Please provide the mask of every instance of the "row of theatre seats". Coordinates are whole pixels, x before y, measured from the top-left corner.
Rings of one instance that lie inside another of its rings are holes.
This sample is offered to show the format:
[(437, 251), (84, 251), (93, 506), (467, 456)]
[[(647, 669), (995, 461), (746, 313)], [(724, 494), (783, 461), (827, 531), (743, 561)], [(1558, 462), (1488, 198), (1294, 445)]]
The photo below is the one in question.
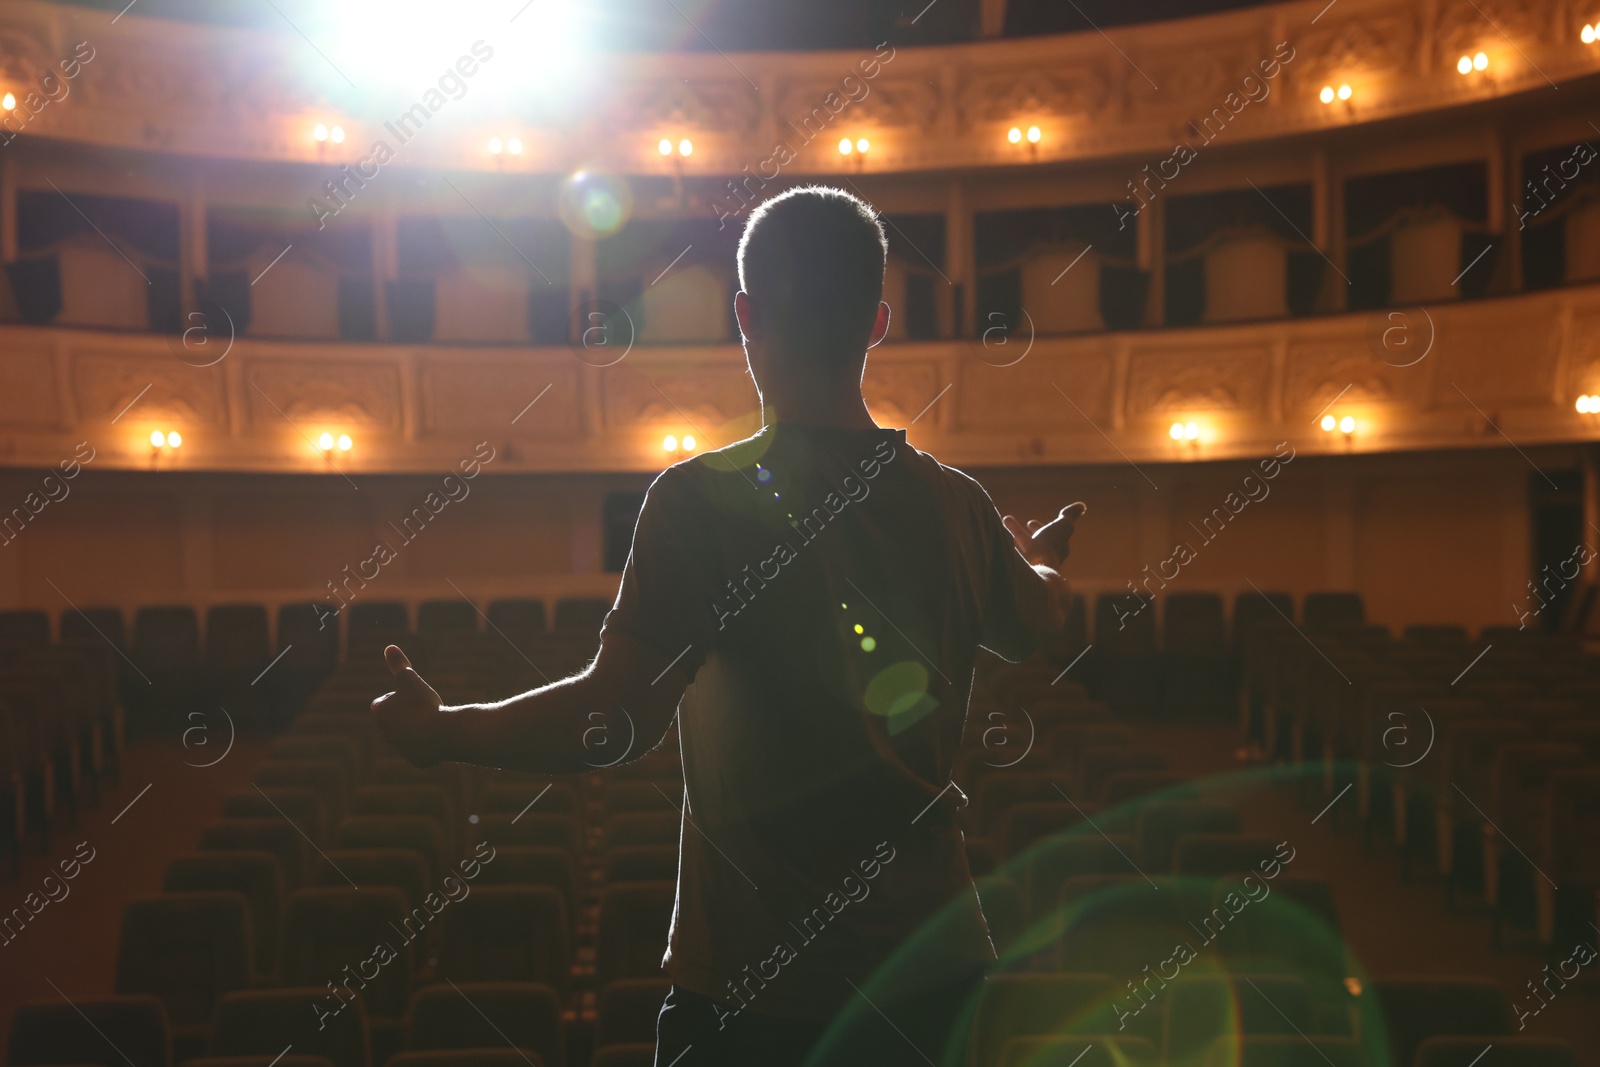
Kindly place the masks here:
[(130, 631), (121, 609), (92, 607), (62, 612), (55, 624), (42, 610), (0, 611), (0, 848), (16, 856), (30, 834), (47, 835), (60, 814), (70, 819), (81, 804), (94, 799), (103, 781), (116, 779), (126, 738), (157, 737), (176, 743), (196, 726), (219, 738), (229, 729), (279, 733), (344, 660), (381, 665), (381, 649), (390, 642), (403, 644), (420, 668), (454, 665), (461, 685), (488, 698), (573, 672), (591, 656), (609, 602), (591, 597), (557, 600), (550, 620), (539, 599), (494, 600), (483, 611), (467, 600), (422, 602), (414, 629), (405, 603), (357, 602), (339, 617), (309, 603), (285, 604), (276, 611), (275, 641), (266, 608), (258, 604), (213, 605), (202, 617), (189, 605), (150, 606), (135, 611)]
[(1532, 932), (1540, 944), (1557, 946), (1593, 936), (1600, 882), (1600, 659), (1584, 653), (1576, 637), (1507, 627), (1485, 628), (1475, 641), (1457, 626), (1414, 627), (1396, 641), (1386, 629), (1353, 621), (1310, 638), (1287, 625), (1269, 622), (1251, 631), (1244, 650), (1240, 712), (1242, 733), (1295, 768), (1303, 795), (1326, 803), (1349, 788), (1354, 794), (1353, 812), (1370, 845), (1379, 837), (1394, 841), (1403, 877), (1421, 865), (1442, 875), (1453, 903), (1460, 894), (1482, 899), (1492, 911), (1497, 943), (1508, 926)]
[[(189, 853), (170, 859), (161, 895), (135, 901), (124, 914), (115, 991), (105, 997), (25, 1004), (15, 1015), (6, 1063), (229, 1067), (439, 1067), (448, 1064), (626, 1067), (652, 1064), (655, 1016), (667, 986), (659, 966), (671, 915), (682, 784), (676, 743), (601, 775), (553, 781), (447, 765), (421, 772), (396, 759), (376, 736), (365, 704), (388, 680), (376, 662), (363, 657), (330, 676)], [(954, 779), (970, 800), (958, 816), (1000, 960), (974, 1012), (970, 1067), (1274, 1067), (1325, 1062), (1334, 1067), (1466, 1067), (1492, 1042), (1497, 1064), (1573, 1067), (1576, 1053), (1563, 1044), (1518, 1036), (1504, 989), (1484, 979), (1368, 977), (1343, 942), (1334, 890), (1288, 842), (1248, 833), (1238, 794), (1184, 778), (1138, 739), (1140, 727), (1044, 658), (1013, 666), (983, 659)], [(1308, 753), (1310, 769), (1257, 776), (1269, 798), (1341, 788), (1341, 780), (1394, 785), (1400, 812), (1417, 810), (1427, 763), (1386, 778), (1336, 754), (1307, 654), (1269, 646), (1283, 634), (1234, 615), (1242, 673), (1241, 721), (1266, 749)], [(1328, 621), (1281, 601), (1255, 606), (1300, 622), (1287, 631), (1350, 671), (1347, 644), (1407, 665), (1417, 648), (1476, 654), (1479, 646), (1439, 627), (1383, 641), (1358, 618)], [(1588, 662), (1558, 642), (1533, 641), (1489, 675), (1537, 676), (1548, 696)], [(435, 648), (429, 677), (465, 700), (491, 676), (482, 646), (472, 641)], [(988, 732), (997, 711), (1026, 707), (1032, 728), (999, 747)], [(1503, 897), (1518, 873), (1500, 851)]]

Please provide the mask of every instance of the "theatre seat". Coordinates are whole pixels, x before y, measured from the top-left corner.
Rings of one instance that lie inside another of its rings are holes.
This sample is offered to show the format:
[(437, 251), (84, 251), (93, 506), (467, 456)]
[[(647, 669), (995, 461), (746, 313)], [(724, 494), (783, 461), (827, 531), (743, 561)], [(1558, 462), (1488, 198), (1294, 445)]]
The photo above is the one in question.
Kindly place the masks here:
[(459, 854), (461, 836), (465, 829), (458, 816), (454, 801), (444, 789), (437, 786), (365, 786), (356, 790), (351, 803), (351, 811), (354, 816), (374, 816), (425, 817), (433, 820), (440, 828), (447, 858)]
[(380, 601), (358, 601), (350, 606), (346, 641), (348, 662), (357, 663), (365, 662), (380, 663), (383, 648), (390, 643), (404, 645), (409, 634), (409, 616), (406, 606), (401, 603)]
[(367, 849), (331, 849), (313, 861), (312, 885), (327, 888), (349, 887), (350, 881), (363, 888), (392, 888), (401, 891), (409, 910), (423, 905), (423, 897), (437, 888), (431, 883), (428, 862), (419, 852), (408, 849), (371, 848)]
[(1062, 888), (1068, 878), (1087, 876), (1136, 874), (1134, 855), (1138, 847), (1133, 837), (1104, 837), (1086, 828), (1082, 833), (1041, 841), (1028, 855), (1026, 863), (1025, 896), (1030, 921), (1038, 921), (1058, 907)]
[(267, 750), (267, 759), (275, 761), (332, 760), (340, 764), (342, 772), (348, 781), (358, 781), (364, 773), (365, 765), (361, 746), (348, 737), (318, 734), (290, 734), (273, 739)]
[(1174, 946), (1187, 943), (1204, 960), (1213, 953), (1205, 947), (1191, 925), (1193, 889), (1171, 877), (1153, 876), (1156, 889), (1142, 875), (1072, 877), (1063, 884), (1061, 933), (1056, 942), (1056, 968), (1138, 976), (1146, 964), (1154, 967), (1174, 955)]
[(603, 872), (604, 884), (618, 884), (626, 882), (645, 882), (675, 880), (678, 873), (678, 849), (676, 845), (649, 845), (645, 846), (627, 846), (606, 851)]
[(567, 849), (529, 846), (496, 846), (493, 861), (482, 864), (476, 880), (477, 885), (516, 885), (547, 886), (555, 889), (561, 894), (568, 917), (576, 918), (577, 872), (573, 855)]
[(254, 949), (254, 964), (259, 973), (270, 973), (275, 963), (280, 908), (284, 892), (278, 861), (271, 853), (256, 851), (216, 851), (185, 854), (174, 857), (168, 864), (162, 884), (163, 890), (170, 893), (200, 893), (222, 891), (237, 894), (243, 898), (249, 910)]
[(359, 985), (361, 967), (374, 957), (376, 947), (384, 943), (396, 957), (377, 966), (377, 976), (367, 981), (361, 993), (369, 1015), (380, 1018), (398, 1019), (405, 1010), (413, 978), (413, 953), (406, 939), (407, 903), (400, 890), (389, 888), (345, 888), (306, 888), (290, 894), (284, 909), (280, 981), (285, 986), (314, 986), (341, 979), (347, 966)]
[(1488, 1047), (1492, 1046), (1492, 1055), (1497, 1067), (1577, 1067), (1580, 1062), (1576, 1048), (1566, 1042), (1549, 1038), (1492, 1036), (1457, 1036), (1428, 1038), (1419, 1047), (1412, 1067), (1471, 1067)]
[(1159, 988), (1165, 1009), (1162, 1044), (1165, 1067), (1206, 1067), (1218, 1044), (1236, 1050), (1241, 1036), (1302, 1036), (1315, 1031), (1313, 1001), (1300, 979), (1285, 975), (1231, 975), (1181, 973), (1177, 979)]
[(476, 836), (494, 843), (497, 848), (500, 844), (558, 848), (573, 852), (579, 851), (583, 843), (583, 826), (577, 819), (564, 815), (540, 815), (531, 813), (520, 817), (500, 813), (482, 815), (476, 825)]
[(661, 812), (634, 812), (615, 815), (608, 818), (605, 823), (603, 840), (606, 848), (646, 846), (655, 845), (677, 847), (681, 826), (681, 817), (676, 811)]
[(1309, 632), (1325, 632), (1343, 627), (1360, 626), (1365, 622), (1364, 605), (1361, 594), (1353, 592), (1313, 592), (1307, 594), (1302, 601), (1303, 626)]
[(1373, 1025), (1380, 1025), (1387, 1034), (1392, 1064), (1412, 1064), (1422, 1043), (1431, 1037), (1466, 1035), (1512, 1035), (1512, 1013), (1506, 994), (1498, 984), (1485, 978), (1428, 976), (1374, 979), (1369, 988), (1373, 1002), (1366, 1005), (1366, 1014), (1379, 1013)]
[(228, 709), (245, 728), (264, 729), (275, 725), (266, 696), (267, 691), (253, 684), (272, 661), (266, 608), (255, 604), (231, 604), (211, 606), (206, 615), (204, 661), (204, 674), (207, 699)]
[(328, 827), (322, 796), (315, 790), (301, 787), (273, 787), (231, 794), (224, 800), (223, 815), (229, 818), (262, 819), (287, 819), (313, 842), (320, 844), (326, 842)]
[(417, 992), (412, 998), (407, 1014), (406, 1043), (407, 1050), (491, 1049), (505, 1051), (517, 1048), (534, 1051), (542, 1063), (561, 1065), (567, 1063), (560, 999), (553, 988), (529, 983), (457, 981), (454, 985), (434, 985)]
[(1279, 842), (1266, 837), (1244, 836), (1232, 833), (1189, 833), (1179, 837), (1174, 846), (1172, 871), (1176, 874), (1217, 877), (1233, 874), (1261, 874), (1260, 863), (1273, 859)]
[(123, 911), (117, 958), (115, 992), (127, 995), (150, 995), (161, 999), (181, 1059), (201, 1051), (218, 995), (250, 986), (253, 973), (253, 946), (248, 907), (243, 895), (232, 892), (190, 892), (140, 898), (130, 902)]
[(564, 901), (556, 889), (540, 886), (480, 886), (473, 887), (467, 897), (447, 903), (442, 916), (441, 941), (438, 953), (438, 974), (457, 982), (536, 982), (564, 992), (570, 984), (571, 949)]
[[(998, 1064), (1009, 1042), (1019, 1038), (1057, 1038), (1118, 1032), (1117, 1017), (1110, 1004), (1116, 992), (1110, 975), (1073, 972), (1069, 974), (993, 974), (985, 981), (972, 1024), (970, 1063), (977, 1065)], [(1158, 1034), (1158, 1028), (1152, 1026), (1132, 1036), (1149, 1037)], [(1144, 1023), (1143, 1015), (1133, 1021)], [(1082, 1041), (1074, 1053), (1083, 1049)]]
[(199, 846), (202, 851), (249, 852), (269, 852), (276, 859), (284, 891), (291, 891), (300, 887), (305, 880), (307, 843), (299, 832), (285, 820), (279, 819), (231, 819), (207, 824), (202, 830)]
[(251, 782), (262, 790), (280, 787), (311, 789), (320, 797), (327, 819), (335, 825), (346, 811), (348, 799), (348, 784), (341, 763), (335, 760), (308, 759), (292, 760), (267, 759), (258, 764), (252, 773)]
[(338, 849), (407, 849), (420, 854), (428, 864), (427, 884), (434, 885), (444, 875), (449, 864), (446, 857), (443, 833), (435, 820), (421, 816), (353, 816), (343, 820), (334, 834), (334, 843)]
[(338, 1067), (373, 1067), (365, 1008), (360, 997), (335, 1012), (331, 994), (324, 984), (313, 987), (235, 991), (219, 999), (208, 1049), (209, 1057), (275, 1056), (291, 1048), (295, 1054), (324, 1056)]
[(555, 607), (552, 631), (557, 635), (598, 639), (602, 624), (611, 607), (611, 601), (597, 598), (565, 598), (558, 601)]
[(1140, 862), (1148, 870), (1165, 872), (1172, 868), (1174, 849), (1179, 838), (1190, 833), (1237, 833), (1241, 825), (1238, 811), (1229, 805), (1197, 801), (1170, 801), (1150, 804), (1143, 809), (1138, 819), (1136, 835), (1139, 842)]
[(18, 1006), (13, 1017), (6, 1059), (8, 1064), (57, 1065), (78, 1064), (114, 1067), (173, 1067), (172, 1047), (166, 1014), (160, 1000), (153, 996), (72, 996), (70, 1003), (64, 999), (29, 1001)]
[(44, 611), (28, 610), (0, 610), (0, 643), (40, 647), (48, 646), (51, 642), (51, 630), (49, 618)]
[(596, 956), (596, 979), (602, 984), (624, 978), (654, 978), (660, 976), (675, 899), (676, 883), (664, 882), (607, 886), (600, 895)]

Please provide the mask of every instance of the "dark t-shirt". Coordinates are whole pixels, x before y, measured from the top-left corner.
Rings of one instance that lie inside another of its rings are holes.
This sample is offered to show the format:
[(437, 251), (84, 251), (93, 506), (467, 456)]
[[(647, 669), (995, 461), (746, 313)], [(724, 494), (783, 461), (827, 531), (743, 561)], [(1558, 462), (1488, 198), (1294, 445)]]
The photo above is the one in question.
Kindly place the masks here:
[(953, 816), (964, 799), (950, 781), (980, 644), (1013, 661), (1033, 651), (1049, 634), (1045, 585), (1016, 550), (987, 494), (973, 479), (910, 447), (902, 430), (783, 426), (666, 469), (648, 492), (607, 630), (625, 632), (672, 658), (691, 680), (677, 715), (686, 791), (676, 906), (665, 967), (676, 984), (753, 1014), (800, 1018), (829, 1016), (904, 943), (939, 916), (937, 936), (920, 938), (916, 973), (930, 983), (964, 976), (993, 957)]

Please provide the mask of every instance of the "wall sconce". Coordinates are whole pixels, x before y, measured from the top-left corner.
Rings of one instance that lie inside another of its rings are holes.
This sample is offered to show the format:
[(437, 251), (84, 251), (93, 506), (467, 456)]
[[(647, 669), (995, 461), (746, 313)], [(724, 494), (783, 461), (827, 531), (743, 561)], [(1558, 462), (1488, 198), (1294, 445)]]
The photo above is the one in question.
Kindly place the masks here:
[(1324, 105), (1331, 105), (1335, 100), (1344, 101), (1349, 101), (1353, 95), (1352, 87), (1347, 83), (1343, 83), (1336, 88), (1331, 85), (1326, 85), (1320, 90), (1319, 99)]
[(1489, 64), (1488, 58), (1485, 52), (1479, 51), (1472, 56), (1462, 55), (1459, 59), (1456, 68), (1460, 74), (1467, 75), (1475, 71), (1481, 72), (1486, 70)]
[(1337, 418), (1331, 414), (1325, 414), (1320, 421), (1319, 425), (1323, 431), (1331, 433), (1337, 431), (1349, 437), (1354, 434), (1357, 428), (1357, 423), (1353, 416), (1347, 415)]
[(317, 441), (317, 447), (331, 460), (334, 451), (347, 452), (353, 448), (353, 439), (347, 434), (334, 435), (328, 432), (322, 432)]
[(1580, 31), (1580, 40), (1586, 44), (1594, 44), (1600, 32), (1597, 29), (1595, 24), (1585, 24)]
[(668, 433), (662, 440), (663, 451), (676, 458), (681, 458), (695, 451), (697, 447), (696, 438), (691, 434), (685, 434), (680, 438), (676, 435)]
[(320, 144), (324, 144), (330, 141), (335, 144), (342, 144), (346, 138), (346, 134), (342, 126), (337, 125), (329, 126), (325, 124), (319, 123), (313, 129), (313, 139)]
[(1581, 414), (1600, 414), (1600, 396), (1585, 394), (1578, 397), (1575, 403), (1576, 411)]
[(163, 448), (177, 449), (183, 445), (183, 439), (181, 433), (176, 430), (163, 431), (156, 430), (151, 432), (149, 440), (153, 450), (159, 450)]
[(1201, 429), (1197, 423), (1191, 422), (1174, 422), (1169, 429), (1169, 436), (1175, 441), (1196, 441), (1200, 438)]
[(16, 98), (14, 94), (8, 90), (0, 100), (0, 109), (7, 111), (11, 111), (15, 109), (16, 105)]

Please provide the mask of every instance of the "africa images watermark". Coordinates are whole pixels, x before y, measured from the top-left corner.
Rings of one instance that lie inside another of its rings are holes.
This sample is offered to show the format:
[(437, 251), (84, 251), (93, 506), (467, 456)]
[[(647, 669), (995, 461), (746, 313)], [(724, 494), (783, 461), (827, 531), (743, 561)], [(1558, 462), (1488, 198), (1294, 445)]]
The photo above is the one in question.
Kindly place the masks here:
[(19, 537), (23, 529), (46, 509), (50, 503), (64, 501), (71, 492), (70, 482), (81, 472), (82, 468), (96, 457), (97, 451), (85, 440), (75, 446), (73, 457), (59, 462), (60, 477), (53, 472), (44, 476), (41, 483), (42, 494), (37, 490), (28, 492), (20, 505), (14, 507), (0, 518), (0, 545), (8, 546)]
[[(425, 90), (420, 100), (384, 126), (402, 146), (419, 133), (425, 124), (451, 101), (460, 101), (470, 88), (466, 80), (478, 72), (481, 63), (487, 63), (495, 55), (493, 47), (480, 39), (470, 46), (470, 55), (464, 54), (440, 75), (435, 86)], [(331, 179), (323, 184), (328, 196), (308, 198), (307, 205), (319, 231), (325, 228), (327, 220), (340, 214), (366, 185), (377, 177), (381, 168), (395, 159), (395, 149), (382, 139), (374, 142), (368, 154), (352, 165), (344, 165), (337, 180)]]
[[(1214, 508), (1201, 521), (1200, 526), (1189, 524), (1201, 537), (1201, 548), (1209, 544), (1253, 502), (1262, 502), (1271, 494), (1268, 484), (1296, 457), (1296, 451), (1285, 441), (1278, 444), (1273, 457), (1262, 459), (1259, 463), (1261, 478), (1257, 479), (1254, 473), (1245, 476), (1241, 484), (1242, 496), (1239, 491), (1230, 491), (1225, 495), (1222, 505)], [(1155, 574), (1148, 563), (1143, 569), (1142, 593), (1136, 588), (1134, 578), (1127, 581), (1128, 592), (1140, 603), (1136, 609), (1126, 610), (1118, 603), (1113, 603), (1120, 630), (1154, 603), (1155, 592), (1151, 587), (1152, 582), (1164, 590), (1167, 582), (1176, 580), (1184, 567), (1195, 560), (1199, 553), (1186, 541), (1175, 546), (1172, 555), (1155, 566)]]
[[(820, 536), (831, 521), (843, 512), (850, 503), (863, 503), (871, 493), (871, 483), (898, 454), (890, 441), (880, 441), (872, 457), (858, 462), (862, 477), (858, 482), (853, 475), (844, 476), (840, 490), (828, 491), (821, 504), (797, 520), (791, 514), (788, 525), (800, 536), (802, 547)], [(728, 579), (727, 585), (730, 596), (712, 601), (710, 605), (717, 617), (719, 631), (726, 628), (728, 620), (742, 612), (766, 584), (777, 579), (783, 567), (798, 558), (798, 553), (787, 539), (776, 544), (771, 556), (755, 565), (755, 571), (746, 563), (741, 580)], [(770, 474), (758, 466), (758, 480), (770, 484)]]
[[(452, 503), (464, 501), (470, 493), (469, 482), (481, 473), (482, 467), (496, 458), (496, 450), (486, 441), (476, 445), (473, 457), (459, 461), (460, 477), (453, 473), (444, 476), (438, 490), (430, 490), (420, 503), (402, 518), (398, 527), (392, 520), (388, 524), (399, 535), (401, 548), (409, 544)], [(312, 602), (321, 630), (339, 615), (366, 585), (380, 575), (383, 568), (398, 557), (397, 549), (388, 541), (380, 541), (371, 556), (352, 567), (348, 563), (343, 569), (343, 577), (325, 582), (331, 598), (339, 602), (336, 608), (326, 602)]]
[(70, 895), (71, 889), (69, 884), (96, 855), (96, 850), (85, 841), (76, 846), (73, 858), (58, 861), (59, 875), (53, 871), (42, 879), (39, 891), (30, 891), (25, 895), (22, 905), (12, 908), (10, 912), (0, 917), (0, 947), (6, 947), (17, 939), (23, 929), (52, 902), (59, 903)]
[(1595, 559), (1595, 553), (1585, 544), (1579, 543), (1567, 559), (1555, 565), (1555, 572), (1551, 574), (1552, 564), (1544, 564), (1538, 584), (1531, 578), (1527, 583), (1529, 592), (1528, 607), (1520, 610), (1514, 603), (1511, 608), (1518, 614), (1519, 630), (1526, 629), (1530, 618), (1536, 617), (1580, 575), (1581, 569)]
[(1136, 207), (1112, 204), (1121, 229), (1156, 198), (1157, 190), (1150, 188), (1153, 181), (1159, 190), (1177, 178), (1183, 168), (1198, 158), (1199, 150), (1209, 144), (1252, 103), (1263, 103), (1271, 93), (1270, 83), (1296, 55), (1294, 48), (1286, 40), (1277, 45), (1271, 58), (1259, 61), (1260, 79), (1253, 73), (1245, 76), (1240, 86), (1244, 95), (1237, 91), (1227, 93), (1221, 105), (1213, 108), (1196, 127), (1192, 120), (1189, 125), (1202, 140), (1197, 147), (1184, 140), (1175, 145), (1171, 155), (1155, 164), (1156, 173), (1152, 175), (1150, 164), (1142, 167), (1142, 174), (1126, 182), (1131, 194), (1124, 201), (1137, 203)]
[[(841, 78), (840, 89), (825, 94), (820, 105), (812, 108), (797, 126), (792, 120), (786, 124), (797, 134), (799, 146), (803, 148), (824, 132), (828, 125), (853, 103), (860, 104), (872, 91), (867, 83), (878, 76), (883, 66), (894, 60), (897, 51), (885, 41), (874, 49), (873, 57), (859, 60), (852, 73)], [(799, 157), (796, 149), (786, 140), (775, 144), (767, 158), (756, 165), (756, 173), (752, 173), (749, 165), (742, 167), (742, 179), (731, 179), (726, 183), (730, 193), (712, 204), (721, 231), (729, 219), (735, 219), (760, 200), (760, 192), (768, 182), (776, 179), (783, 168)], [(725, 206), (723, 200), (735, 202), (731, 208)]]
[(50, 104), (65, 101), (71, 90), (68, 83), (82, 73), (82, 67), (95, 59), (96, 51), (88, 41), (84, 40), (74, 45), (72, 55), (58, 62), (60, 77), (52, 69), (42, 76), (37, 89), (30, 89), (15, 100), (15, 105), (0, 123), (0, 147), (9, 146), (25, 126)]

